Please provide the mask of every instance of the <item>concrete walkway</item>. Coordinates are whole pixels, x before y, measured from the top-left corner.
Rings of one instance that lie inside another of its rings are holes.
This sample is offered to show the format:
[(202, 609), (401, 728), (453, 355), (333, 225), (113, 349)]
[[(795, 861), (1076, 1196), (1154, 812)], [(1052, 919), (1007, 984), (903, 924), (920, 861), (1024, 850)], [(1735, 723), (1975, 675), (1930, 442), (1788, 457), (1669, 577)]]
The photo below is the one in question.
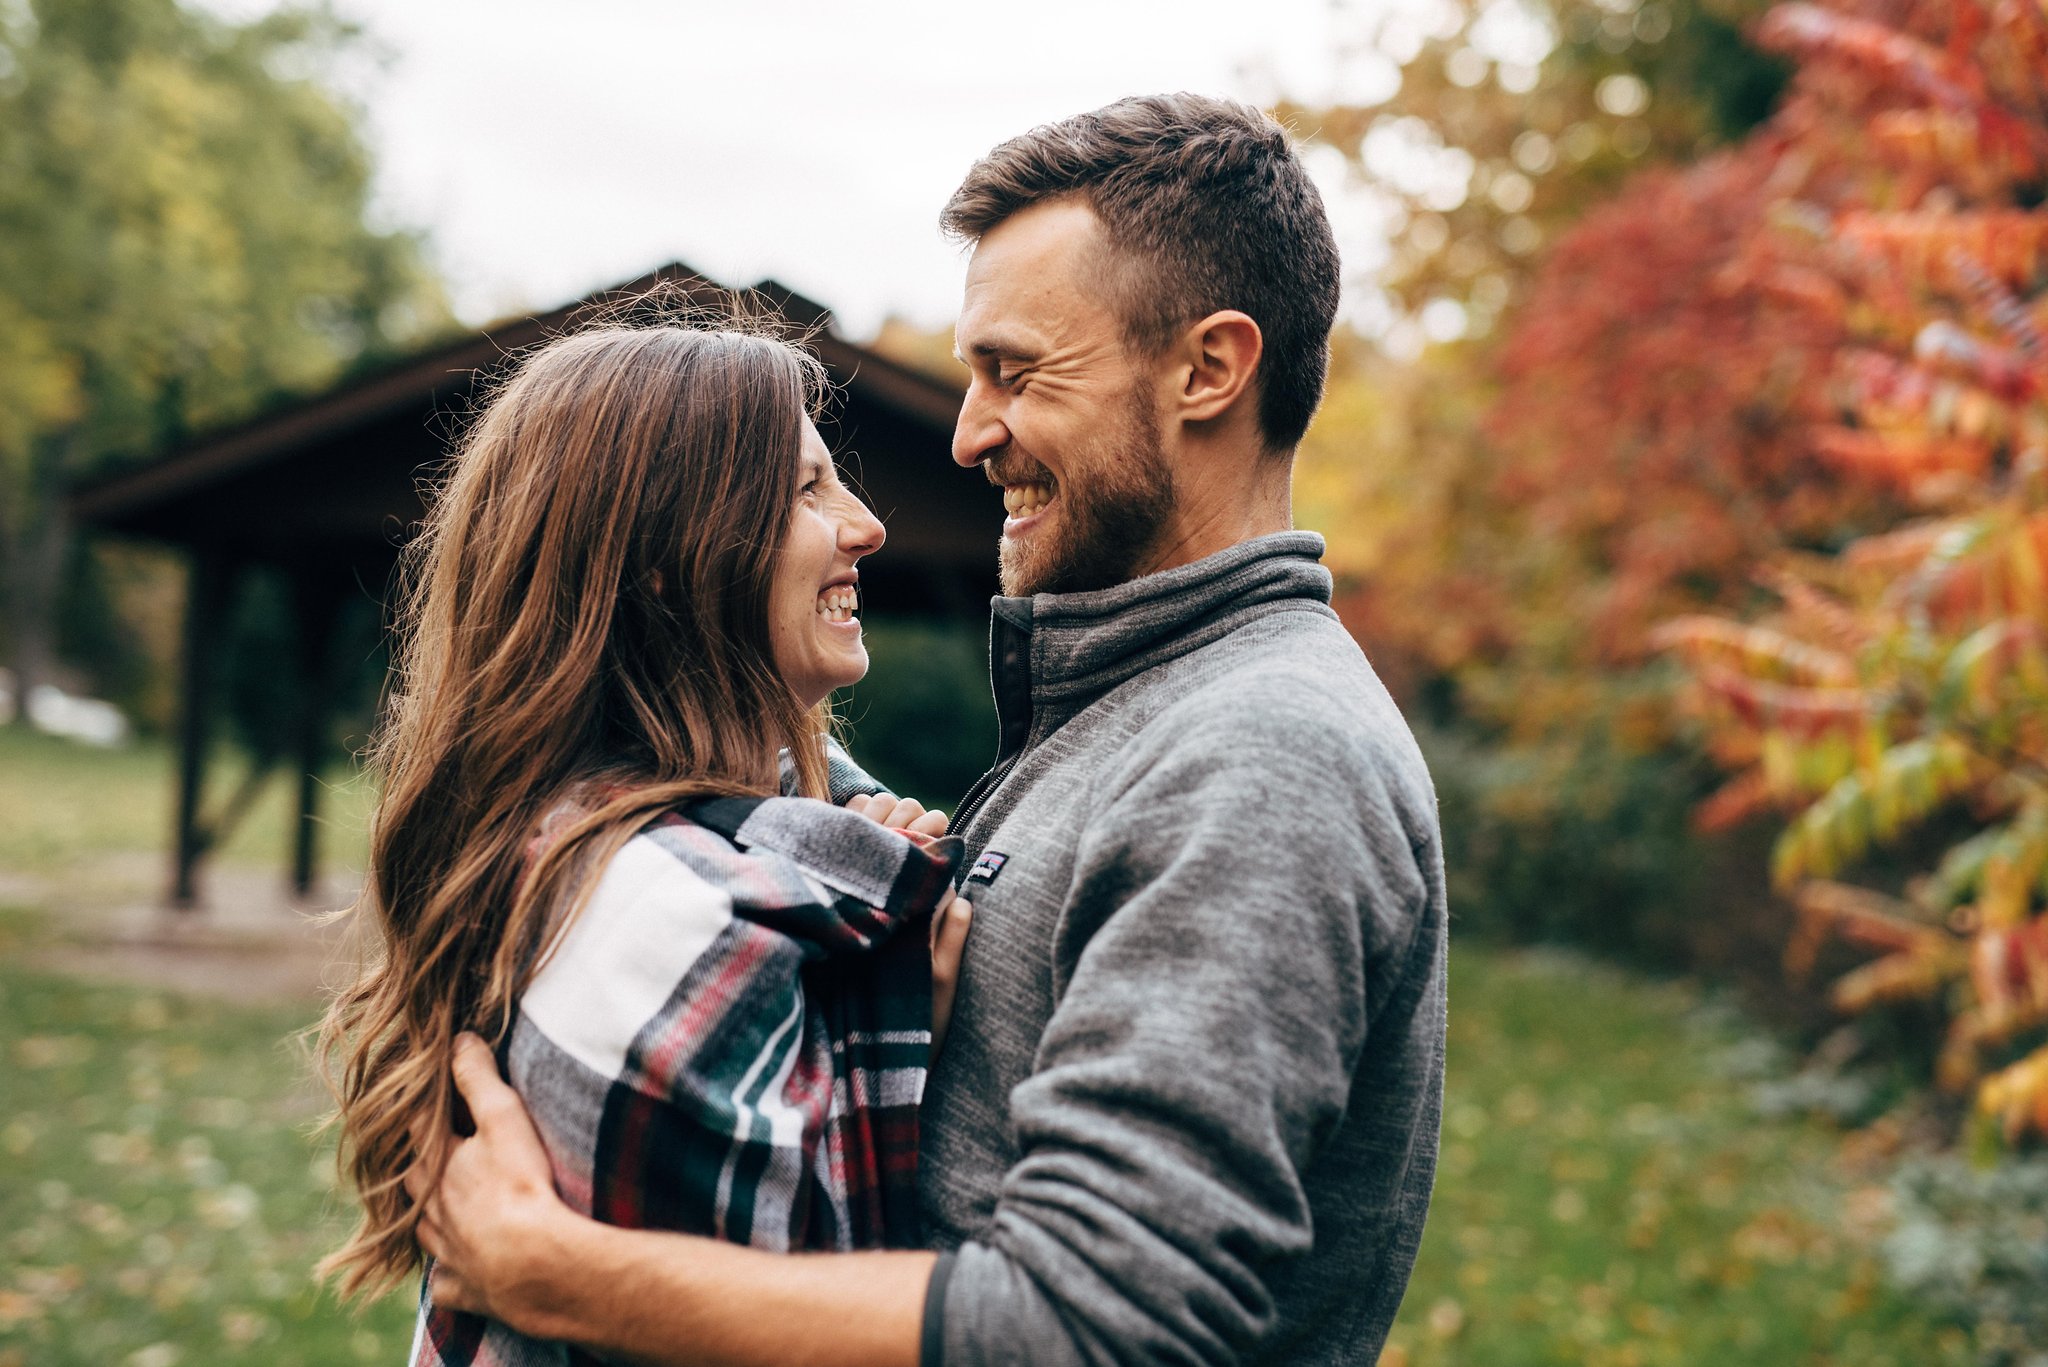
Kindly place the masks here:
[(161, 855), (123, 855), (90, 861), (60, 878), (32, 878), (0, 872), (0, 901), (45, 913), (49, 935), (28, 955), (31, 963), (68, 974), (248, 1002), (317, 1001), (352, 976), (363, 955), (354, 918), (342, 914), (355, 900), (362, 881), (358, 871), (332, 872), (312, 898), (293, 898), (283, 872), (274, 866), (215, 865), (205, 871), (203, 910), (175, 913), (162, 900), (169, 864)]

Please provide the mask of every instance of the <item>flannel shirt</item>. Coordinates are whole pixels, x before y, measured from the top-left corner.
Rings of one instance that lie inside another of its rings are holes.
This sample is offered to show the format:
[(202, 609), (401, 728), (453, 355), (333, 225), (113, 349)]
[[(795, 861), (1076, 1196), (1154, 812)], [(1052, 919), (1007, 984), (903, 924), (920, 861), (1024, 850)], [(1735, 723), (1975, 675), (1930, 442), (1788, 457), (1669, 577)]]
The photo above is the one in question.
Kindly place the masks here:
[[(916, 1189), (917, 1120), (930, 1046), (930, 970), (925, 925), (951, 883), (960, 842), (909, 837), (822, 802), (794, 798), (704, 800), (653, 819), (612, 858), (581, 914), (562, 932), (522, 998), (500, 1060), (545, 1141), (558, 1191), (571, 1207), (612, 1225), (696, 1233), (777, 1251), (919, 1246)], [(492, 1320), (435, 1308), (424, 1277), (413, 1367), (564, 1367), (601, 1360), (576, 1346), (527, 1338)]]

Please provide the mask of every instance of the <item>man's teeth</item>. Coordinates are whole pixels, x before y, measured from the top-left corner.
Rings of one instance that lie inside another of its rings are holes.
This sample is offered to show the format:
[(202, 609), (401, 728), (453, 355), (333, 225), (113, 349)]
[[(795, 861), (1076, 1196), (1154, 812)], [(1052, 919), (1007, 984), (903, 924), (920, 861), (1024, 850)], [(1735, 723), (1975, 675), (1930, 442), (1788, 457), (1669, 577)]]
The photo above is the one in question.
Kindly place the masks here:
[(829, 621), (844, 622), (853, 620), (859, 608), (859, 593), (857, 588), (849, 586), (837, 586), (827, 589), (818, 596), (817, 613)]
[(1013, 517), (1026, 517), (1040, 511), (1052, 501), (1055, 491), (1050, 483), (1031, 483), (1005, 486), (1003, 494), (1004, 505), (1008, 514)]

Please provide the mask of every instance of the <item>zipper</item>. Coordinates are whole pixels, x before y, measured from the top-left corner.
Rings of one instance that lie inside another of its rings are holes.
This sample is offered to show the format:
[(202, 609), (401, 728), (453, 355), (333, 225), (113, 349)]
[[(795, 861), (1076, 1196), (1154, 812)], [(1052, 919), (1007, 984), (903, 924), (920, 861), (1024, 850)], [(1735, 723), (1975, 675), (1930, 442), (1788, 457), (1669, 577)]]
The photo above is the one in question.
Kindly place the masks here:
[(947, 829), (949, 834), (962, 835), (974, 817), (1024, 753), (1020, 750), (1003, 759), (976, 782), (963, 799)]
[(998, 715), (1000, 736), (998, 761), (967, 791), (948, 826), (948, 833), (960, 836), (1027, 750), (1032, 722), (1028, 665), (1029, 634), (998, 614), (991, 619), (991, 684)]

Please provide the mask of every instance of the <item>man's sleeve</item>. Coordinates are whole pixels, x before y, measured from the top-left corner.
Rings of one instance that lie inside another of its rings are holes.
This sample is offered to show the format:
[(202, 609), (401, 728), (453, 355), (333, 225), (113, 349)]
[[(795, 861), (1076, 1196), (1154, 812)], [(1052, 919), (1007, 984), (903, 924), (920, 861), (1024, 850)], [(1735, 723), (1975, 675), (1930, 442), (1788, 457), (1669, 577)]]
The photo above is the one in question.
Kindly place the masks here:
[(1368, 1025), (1368, 986), (1410, 943), (1426, 902), (1424, 883), (1385, 775), (1353, 737), (1333, 737), (1311, 708), (1277, 705), (1248, 718), (1240, 706), (1208, 725), (1197, 716), (1129, 774), (1084, 835), (1062, 936), (1086, 940), (1050, 1023), (1033, 1073), (1009, 1098), (1022, 1158), (1006, 1176), (990, 1227), (958, 1251), (942, 1287), (944, 1364), (1108, 1362), (1231, 1363), (1251, 1354), (1276, 1318), (1271, 1280), (1310, 1248), (1313, 1232), (1301, 1175), (1342, 1117)]

